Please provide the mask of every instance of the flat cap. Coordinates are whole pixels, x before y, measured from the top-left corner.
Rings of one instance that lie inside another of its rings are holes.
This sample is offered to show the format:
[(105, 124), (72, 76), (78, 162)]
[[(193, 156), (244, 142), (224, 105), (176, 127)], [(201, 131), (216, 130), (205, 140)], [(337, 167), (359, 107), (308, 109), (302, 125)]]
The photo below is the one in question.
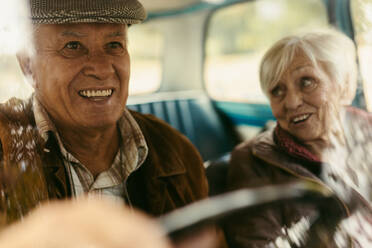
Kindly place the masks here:
[(78, 23), (111, 23), (134, 24), (142, 22), (146, 17), (146, 11), (140, 2), (136, 0), (30, 0), (30, 6), (32, 23), (37, 24), (55, 24)]

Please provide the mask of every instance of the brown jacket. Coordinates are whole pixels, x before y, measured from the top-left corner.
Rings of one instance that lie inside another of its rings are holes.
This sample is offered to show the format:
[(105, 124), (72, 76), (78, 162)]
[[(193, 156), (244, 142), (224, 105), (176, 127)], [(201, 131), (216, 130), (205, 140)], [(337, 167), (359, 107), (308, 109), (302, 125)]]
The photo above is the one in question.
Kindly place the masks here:
[[(287, 183), (300, 179), (312, 181), (329, 190), (333, 190), (328, 185), (303, 166), (301, 160), (282, 151), (275, 143), (273, 137), (273, 130), (268, 130), (252, 140), (243, 143), (236, 147), (232, 154), (230, 164), (228, 176), (228, 185), (231, 190), (246, 187), (250, 188)], [(287, 228), (293, 227), (297, 223), (301, 223), (304, 217), (310, 219), (316, 216), (317, 210), (315, 204), (310, 204), (291, 202), (286, 202), (278, 204), (268, 204), (262, 207), (250, 209), (232, 220), (225, 227), (226, 237), (230, 246), (235, 248), (244, 247), (269, 247), (267, 245), (276, 241), (278, 237), (285, 237)], [(358, 130), (363, 130), (366, 137), (370, 135), (370, 116), (366, 118), (350, 111), (348, 118), (354, 121), (344, 125), (356, 125)], [(349, 216), (354, 206), (348, 205), (337, 197), (338, 204), (330, 211), (340, 211), (345, 216)], [(358, 202), (367, 207), (368, 203), (356, 191), (352, 191), (352, 202)], [(334, 247), (334, 244), (328, 244), (328, 247)], [(354, 135), (349, 135), (351, 139), (355, 138)], [(368, 160), (371, 164), (370, 169), (372, 165), (372, 160)], [(371, 138), (366, 142), (372, 142)]]
[[(0, 199), (0, 210), (4, 211), (25, 213), (41, 201), (48, 199), (59, 199), (66, 198), (71, 196), (68, 179), (58, 146), (55, 138), (52, 134), (46, 143), (39, 136), (35, 126), (35, 122), (30, 101), (26, 102), (14, 99), (0, 106), (0, 163), (2, 170), (2, 191), (7, 196)], [(187, 138), (164, 122), (150, 115), (145, 115), (135, 112), (131, 112), (141, 129), (146, 140), (149, 149), (147, 158), (140, 168), (129, 176), (126, 183), (130, 200), (133, 206), (142, 210), (153, 216), (157, 216), (207, 196), (208, 192), (208, 186), (201, 157), (195, 148)], [(9, 220), (20, 218), (19, 214), (10, 214)], [(11, 202), (10, 207), (5, 201)], [(21, 196), (14, 199), (14, 195)], [(45, 173), (37, 173), (41, 170)], [(21, 206), (20, 212), (17, 206)]]

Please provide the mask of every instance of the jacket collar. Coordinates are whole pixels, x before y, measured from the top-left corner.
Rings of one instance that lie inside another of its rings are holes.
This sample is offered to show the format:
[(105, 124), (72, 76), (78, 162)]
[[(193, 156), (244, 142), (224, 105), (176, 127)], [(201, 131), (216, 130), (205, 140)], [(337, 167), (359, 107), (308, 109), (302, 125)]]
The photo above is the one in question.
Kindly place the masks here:
[[(342, 190), (350, 190), (348, 195), (349, 199), (347, 202), (344, 202), (345, 196), (341, 198), (337, 193), (337, 187), (325, 183), (320, 179), (300, 165), (298, 158), (289, 155), (278, 148), (274, 141), (274, 128), (259, 135), (252, 143), (252, 151), (253, 155), (273, 166), (280, 168), (301, 179), (307, 179), (316, 182), (333, 191), (336, 192), (336, 197), (341, 203), (345, 212), (345, 216), (350, 216), (351, 211), (362, 206), (372, 212), (372, 208), (369, 203), (359, 192), (358, 190), (352, 187), (351, 188), (343, 186)], [(359, 113), (359, 110), (352, 110), (348, 109), (347, 116), (344, 128), (349, 128), (352, 126), (359, 128), (365, 128), (370, 129), (370, 123), (372, 123), (372, 115), (365, 116), (367, 114), (363, 112)], [(353, 135), (346, 138), (348, 138), (355, 141), (356, 139)], [(324, 164), (320, 166), (330, 166), (330, 165), (322, 163)], [(353, 149), (350, 154), (354, 154)], [(354, 124), (358, 121), (358, 125)]]
[(278, 148), (274, 141), (274, 129), (271, 129), (259, 135), (253, 142), (252, 147), (252, 151), (255, 156), (266, 162), (282, 169), (288, 172), (297, 176), (302, 177), (310, 178), (315, 180), (320, 181), (320, 179), (303, 167), (299, 165), (298, 158), (289, 155), (283, 151)]
[(322, 161), (307, 148), (303, 145), (293, 136), (282, 128), (277, 124), (274, 131), (273, 137), (276, 144), (281, 149), (289, 154), (302, 160), (315, 162), (320, 163)]
[[(121, 137), (122, 142), (121, 144), (120, 151), (125, 158), (125, 169), (130, 173), (140, 167), (147, 157), (148, 149), (146, 142), (141, 130), (135, 120), (127, 109), (124, 109), (123, 113), (117, 124)], [(58, 132), (53, 122), (49, 116), (46, 110), (34, 95), (31, 98), (36, 126), (38, 129), (40, 135), (47, 143), (52, 134), (56, 140), (61, 153), (65, 159), (72, 159), (73, 162), (79, 163), (79, 161), (65, 149)]]
[[(372, 121), (372, 115), (364, 111), (351, 107), (347, 107), (345, 113), (343, 121), (343, 126), (349, 154), (346, 163), (351, 172), (355, 172), (355, 170), (363, 170), (363, 168), (370, 168), (370, 163), (372, 156), (368, 151), (369, 143), (368, 141), (372, 139), (371, 125)], [(271, 129), (259, 135), (252, 143), (252, 150), (253, 154), (262, 160), (270, 164), (278, 167), (298, 177), (304, 177), (314, 179), (321, 183), (321, 180), (302, 166), (299, 163), (299, 157), (292, 156), (278, 148), (278, 147), (274, 140), (274, 129)], [(321, 162), (319, 166), (328, 167), (332, 167), (332, 165)], [(369, 173), (367, 170), (363, 173)], [(347, 174), (353, 174), (351, 173), (346, 173)]]
[[(176, 175), (185, 174), (186, 170), (184, 163), (182, 159), (173, 154), (180, 154), (178, 142), (180, 142), (179, 138), (175, 139), (174, 136), (174, 132), (170, 132), (167, 126), (166, 131), (167, 132), (162, 132), (162, 128), (168, 125), (165, 125), (158, 120), (153, 118), (149, 116), (146, 117), (139, 113), (129, 110), (129, 112), (137, 123), (143, 134), (145, 138), (148, 148), (148, 152), (147, 161), (149, 158), (157, 160), (155, 161), (151, 161), (152, 163), (161, 164), (161, 166), (157, 166), (151, 169), (151, 174), (153, 179), (159, 178), (168, 177)], [(153, 119), (150, 121), (148, 120)]]
[(70, 183), (63, 162), (62, 155), (59, 150), (57, 141), (54, 135), (50, 132), (48, 139), (42, 146), (43, 147), (42, 156), (44, 164), (44, 169), (46, 176), (47, 182), (49, 186), (48, 188), (49, 194), (51, 198), (56, 198), (60, 199), (61, 198), (70, 197), (71, 195)]

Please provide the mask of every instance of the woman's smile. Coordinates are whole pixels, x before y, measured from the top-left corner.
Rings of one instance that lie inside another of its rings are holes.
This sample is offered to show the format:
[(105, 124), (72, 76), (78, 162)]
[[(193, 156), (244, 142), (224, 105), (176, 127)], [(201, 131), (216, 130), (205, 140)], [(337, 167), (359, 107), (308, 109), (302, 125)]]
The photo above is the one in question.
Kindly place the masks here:
[(335, 84), (328, 76), (321, 64), (315, 65), (306, 57), (302, 54), (297, 54), (291, 64), (270, 92), (270, 104), (274, 115), (282, 128), (303, 142), (327, 138), (324, 136), (328, 134), (329, 123), (330, 117), (337, 115), (334, 108), (328, 108), (332, 106), (339, 104), (335, 102), (338, 98), (337, 95), (339, 91), (336, 88)]
[(311, 115), (310, 113), (307, 113), (303, 114), (297, 115), (291, 118), (290, 119), (290, 123), (297, 125), (298, 124), (306, 122), (310, 117)]

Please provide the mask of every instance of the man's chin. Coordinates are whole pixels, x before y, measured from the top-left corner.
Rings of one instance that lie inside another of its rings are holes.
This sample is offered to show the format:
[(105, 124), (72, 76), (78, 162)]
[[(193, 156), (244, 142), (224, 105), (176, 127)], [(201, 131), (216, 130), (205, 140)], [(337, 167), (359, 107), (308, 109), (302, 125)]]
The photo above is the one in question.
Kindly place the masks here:
[(91, 118), (83, 121), (81, 127), (88, 129), (93, 129), (102, 130), (116, 126), (119, 119), (120, 118)]

